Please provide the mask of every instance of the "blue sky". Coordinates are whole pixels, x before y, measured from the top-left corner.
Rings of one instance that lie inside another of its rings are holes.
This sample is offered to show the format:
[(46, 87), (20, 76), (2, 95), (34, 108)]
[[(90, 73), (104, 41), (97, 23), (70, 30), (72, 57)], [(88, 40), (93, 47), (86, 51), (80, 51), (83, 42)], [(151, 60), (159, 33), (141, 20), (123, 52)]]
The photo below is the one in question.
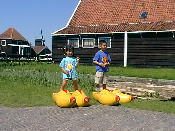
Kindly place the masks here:
[(51, 33), (55, 32), (55, 31), (65, 27), (71, 16), (79, 1), (80, 0), (1, 0), (0, 15), (0, 34), (4, 32), (6, 30), (11, 27), (13, 27), (20, 33), (30, 42), (31, 42), (33, 46), (34, 44), (35, 39), (40, 38), (41, 38), (41, 34), (40, 33), (42, 28), (43, 35), (46, 41), (46, 46), (47, 46), (51, 49), (52, 42)]

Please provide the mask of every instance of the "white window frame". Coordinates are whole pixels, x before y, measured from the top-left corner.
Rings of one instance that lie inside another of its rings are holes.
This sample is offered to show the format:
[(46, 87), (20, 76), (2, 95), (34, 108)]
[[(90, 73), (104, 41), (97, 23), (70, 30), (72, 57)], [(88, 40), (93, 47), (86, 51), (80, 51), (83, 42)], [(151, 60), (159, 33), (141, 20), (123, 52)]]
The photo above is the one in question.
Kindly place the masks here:
[(79, 48), (79, 38), (69, 38), (68, 41), (68, 46), (69, 44), (71, 39), (77, 39), (78, 41), (78, 47), (73, 47), (75, 48)]
[[(82, 48), (94, 48), (95, 46), (95, 38), (82, 38)], [(84, 47), (84, 40), (88, 40), (86, 39), (93, 39), (94, 44), (93, 47)]]
[[(1, 40), (1, 44), (2, 46), (6, 46), (6, 40)], [(5, 44), (2, 44), (2, 42), (5, 42)]]
[(98, 37), (98, 46), (99, 48), (99, 44), (100, 38), (109, 38), (110, 40), (110, 44), (109, 42), (110, 46), (106, 48), (111, 48), (111, 37)]

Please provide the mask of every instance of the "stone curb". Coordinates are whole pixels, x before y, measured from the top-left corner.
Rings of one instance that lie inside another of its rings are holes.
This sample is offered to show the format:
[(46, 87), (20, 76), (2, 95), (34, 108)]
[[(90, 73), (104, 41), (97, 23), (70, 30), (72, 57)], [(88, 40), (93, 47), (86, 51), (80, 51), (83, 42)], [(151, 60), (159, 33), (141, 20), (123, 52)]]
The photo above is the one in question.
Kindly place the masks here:
[(131, 77), (117, 76), (109, 76), (108, 79), (108, 81), (113, 82), (111, 81), (119, 82), (117, 81), (124, 82), (129, 81), (134, 82), (149, 83), (153, 84), (162, 85), (162, 84), (165, 85), (174, 85), (175, 87), (175, 80), (171, 80), (159, 79), (145, 78)]

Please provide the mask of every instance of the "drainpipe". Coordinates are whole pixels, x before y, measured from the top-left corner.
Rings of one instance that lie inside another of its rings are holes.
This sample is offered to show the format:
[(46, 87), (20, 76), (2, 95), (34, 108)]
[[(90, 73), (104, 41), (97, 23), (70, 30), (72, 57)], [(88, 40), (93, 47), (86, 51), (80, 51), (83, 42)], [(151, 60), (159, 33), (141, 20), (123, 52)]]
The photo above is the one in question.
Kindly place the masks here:
[(124, 38), (124, 67), (128, 66), (127, 65), (127, 48), (128, 40), (127, 31), (125, 31)]
[(21, 47), (19, 46), (18, 45), (19, 49), (18, 48), (19, 54), (18, 52), (19, 56), (21, 52)]

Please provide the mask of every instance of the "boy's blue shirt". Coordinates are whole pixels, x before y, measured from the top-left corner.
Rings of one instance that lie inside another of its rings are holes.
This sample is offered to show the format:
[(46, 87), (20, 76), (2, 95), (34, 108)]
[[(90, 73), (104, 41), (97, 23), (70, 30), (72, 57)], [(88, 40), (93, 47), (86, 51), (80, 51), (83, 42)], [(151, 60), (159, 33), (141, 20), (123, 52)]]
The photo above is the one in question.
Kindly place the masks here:
[(59, 66), (59, 67), (64, 68), (65, 71), (69, 72), (69, 75), (66, 75), (63, 71), (62, 75), (63, 73), (63, 79), (70, 79), (68, 78), (76, 79), (77, 78), (77, 74), (76, 69), (77, 61), (75, 57), (65, 57), (67, 58), (63, 58)]
[[(102, 63), (111, 62), (111, 60), (110, 56), (108, 52), (104, 52), (99, 50), (95, 55), (93, 59), (93, 61), (98, 61), (96, 62)], [(109, 70), (109, 68), (107, 66), (103, 68), (101, 66), (97, 65), (96, 66), (96, 72), (108, 72)]]

